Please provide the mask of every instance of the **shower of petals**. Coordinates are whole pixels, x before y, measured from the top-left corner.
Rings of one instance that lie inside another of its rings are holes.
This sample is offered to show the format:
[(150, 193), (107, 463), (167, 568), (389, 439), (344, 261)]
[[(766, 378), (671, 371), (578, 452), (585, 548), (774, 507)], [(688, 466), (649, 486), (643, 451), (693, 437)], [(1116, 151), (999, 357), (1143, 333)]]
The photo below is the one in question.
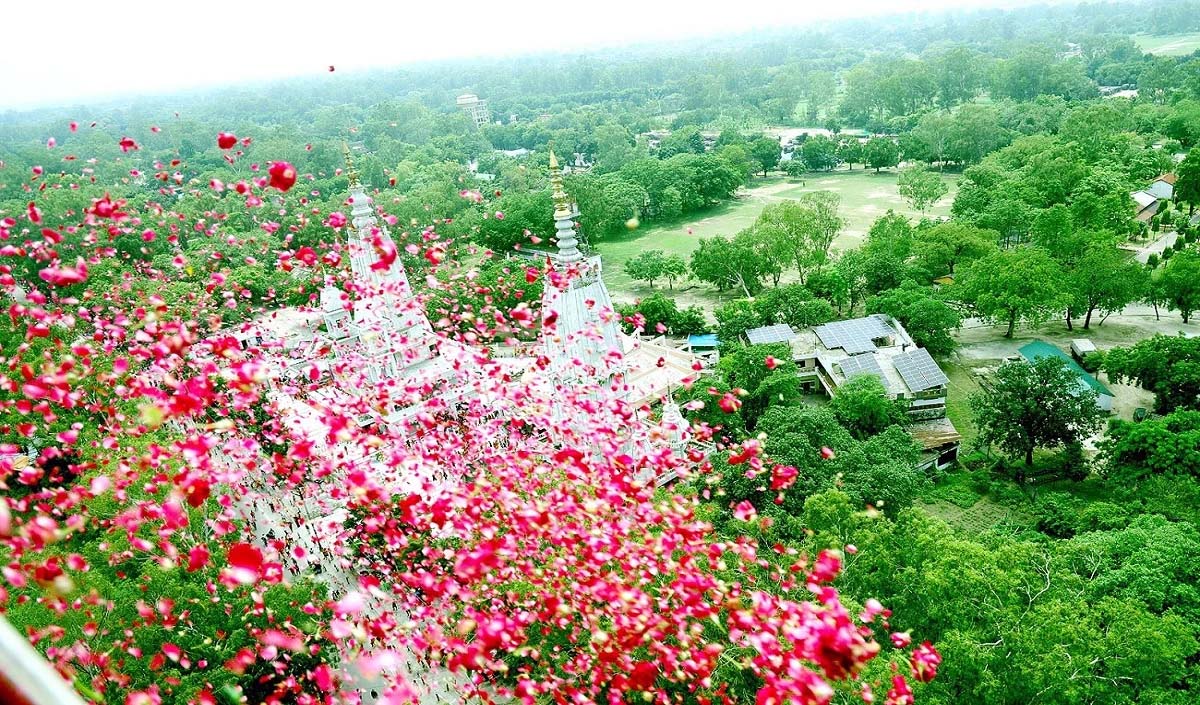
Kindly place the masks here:
[(280, 161), (272, 163), (268, 170), (269, 178), (269, 185), (283, 192), (290, 190), (295, 183), (297, 178), (297, 173), (294, 167), (290, 163)]

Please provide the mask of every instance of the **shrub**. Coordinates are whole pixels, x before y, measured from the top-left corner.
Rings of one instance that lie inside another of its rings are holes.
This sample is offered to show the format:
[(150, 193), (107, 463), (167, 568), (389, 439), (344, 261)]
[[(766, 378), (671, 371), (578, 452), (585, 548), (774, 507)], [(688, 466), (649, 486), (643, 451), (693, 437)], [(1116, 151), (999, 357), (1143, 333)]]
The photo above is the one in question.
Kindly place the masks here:
[(1155, 269), (1159, 265), (1160, 261), (1160, 256), (1156, 253), (1151, 253), (1147, 259), (1147, 267), (1151, 269)]
[(1052, 467), (1064, 477), (1077, 482), (1086, 479), (1091, 472), (1090, 464), (1084, 456), (1082, 443), (1076, 442), (1067, 445), (1054, 459)]
[(1055, 538), (1065, 539), (1070, 538), (1076, 533), (1076, 512), (1073, 500), (1070, 496), (1063, 493), (1046, 493), (1036, 503), (1034, 512), (1037, 519), (1037, 529), (1043, 533)]
[(1085, 355), (1082, 360), (1081, 365), (1085, 371), (1092, 372), (1094, 373), (1102, 367), (1104, 359), (1104, 353), (1100, 351), (1096, 351)]
[(694, 305), (676, 312), (668, 325), (673, 335), (685, 335), (704, 332), (708, 331), (708, 324), (703, 311), (700, 307)]

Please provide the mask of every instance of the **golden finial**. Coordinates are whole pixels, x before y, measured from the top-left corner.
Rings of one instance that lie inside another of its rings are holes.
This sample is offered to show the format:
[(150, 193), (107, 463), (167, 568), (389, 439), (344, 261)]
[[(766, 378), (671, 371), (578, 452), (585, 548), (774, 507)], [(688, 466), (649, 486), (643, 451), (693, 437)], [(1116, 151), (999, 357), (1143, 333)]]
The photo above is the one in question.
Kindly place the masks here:
[(562, 175), (558, 162), (553, 150), (551, 149), (549, 158), (550, 178), (552, 189), (552, 196), (555, 207), (555, 220), (561, 220), (570, 218), (572, 213), (568, 196), (563, 186)]
[(347, 142), (343, 140), (343, 149), (344, 159), (346, 166), (346, 173), (349, 179), (350, 186), (355, 187), (359, 185), (358, 173), (354, 166), (350, 149)]

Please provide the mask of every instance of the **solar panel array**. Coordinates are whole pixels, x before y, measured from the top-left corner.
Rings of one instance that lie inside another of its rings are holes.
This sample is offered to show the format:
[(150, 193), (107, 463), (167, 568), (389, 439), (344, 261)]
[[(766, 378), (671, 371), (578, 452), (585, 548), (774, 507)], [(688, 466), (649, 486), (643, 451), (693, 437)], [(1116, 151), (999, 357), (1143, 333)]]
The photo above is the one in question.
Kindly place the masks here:
[(874, 353), (867, 353), (851, 356), (836, 363), (847, 380), (860, 375), (871, 374), (876, 376), (886, 383), (883, 372)]
[(936, 387), (948, 385), (949, 380), (929, 354), (924, 348), (915, 348), (914, 350), (894, 356), (892, 360), (897, 370), (910, 390), (917, 392)]
[(854, 355), (859, 353), (876, 351), (877, 347), (872, 340), (892, 336), (897, 333), (882, 316), (875, 315), (862, 318), (830, 323), (815, 327), (814, 329), (825, 348), (842, 348), (849, 354)]
[(788, 324), (778, 324), (751, 329), (746, 331), (746, 335), (751, 344), (767, 344), (771, 343), (788, 342), (797, 336), (795, 332)]

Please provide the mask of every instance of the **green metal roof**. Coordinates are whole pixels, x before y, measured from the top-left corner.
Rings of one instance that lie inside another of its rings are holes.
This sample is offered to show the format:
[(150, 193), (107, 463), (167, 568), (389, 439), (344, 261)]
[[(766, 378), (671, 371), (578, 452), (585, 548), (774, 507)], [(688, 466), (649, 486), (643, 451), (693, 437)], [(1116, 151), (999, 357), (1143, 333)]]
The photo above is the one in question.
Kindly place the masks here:
[(1022, 356), (1031, 362), (1044, 357), (1056, 357), (1064, 361), (1068, 367), (1085, 383), (1099, 395), (1114, 396), (1112, 392), (1101, 382), (1078, 365), (1073, 358), (1056, 346), (1041, 340), (1036, 340), (1021, 347), (1019, 351)]

